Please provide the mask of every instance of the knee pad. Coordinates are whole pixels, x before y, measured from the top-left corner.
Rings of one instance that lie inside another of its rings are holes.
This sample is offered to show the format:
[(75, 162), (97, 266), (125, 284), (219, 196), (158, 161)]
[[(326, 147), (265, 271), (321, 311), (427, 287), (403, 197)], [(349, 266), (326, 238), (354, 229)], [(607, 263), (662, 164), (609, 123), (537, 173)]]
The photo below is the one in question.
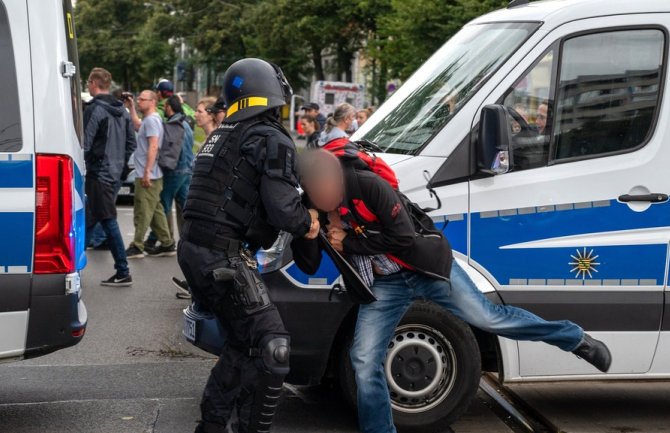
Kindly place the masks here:
[(264, 367), (267, 371), (273, 374), (284, 375), (288, 374), (289, 368), (290, 346), (290, 338), (286, 335), (274, 335), (270, 334), (260, 340), (258, 346), (260, 357)]

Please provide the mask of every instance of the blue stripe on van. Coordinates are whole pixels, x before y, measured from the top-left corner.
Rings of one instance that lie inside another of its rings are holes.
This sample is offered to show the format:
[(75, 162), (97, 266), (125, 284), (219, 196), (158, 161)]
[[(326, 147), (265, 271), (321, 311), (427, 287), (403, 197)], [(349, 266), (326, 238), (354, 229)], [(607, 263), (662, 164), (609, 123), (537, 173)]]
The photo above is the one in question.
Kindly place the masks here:
[(34, 237), (33, 226), (34, 214), (31, 212), (0, 212), (0, 225), (2, 236), (2, 244), (8, 247), (0, 248), (0, 272), (7, 272), (6, 268), (11, 266), (24, 267), (28, 273), (32, 271), (32, 253)]
[[(86, 232), (85, 221), (85, 208), (83, 205), (79, 210), (75, 204), (75, 209), (73, 223), (73, 228), (75, 240), (76, 271), (80, 271), (85, 268), (87, 261), (85, 239)], [(85, 204), (85, 194), (84, 179), (79, 167), (75, 163), (74, 170), (74, 194), (77, 194), (81, 203)]]
[[(0, 160), (0, 188), (32, 188), (34, 184), (33, 165), (32, 155), (22, 155), (5, 155), (9, 158), (5, 160)], [(31, 159), (16, 159), (19, 157), (28, 157)]]

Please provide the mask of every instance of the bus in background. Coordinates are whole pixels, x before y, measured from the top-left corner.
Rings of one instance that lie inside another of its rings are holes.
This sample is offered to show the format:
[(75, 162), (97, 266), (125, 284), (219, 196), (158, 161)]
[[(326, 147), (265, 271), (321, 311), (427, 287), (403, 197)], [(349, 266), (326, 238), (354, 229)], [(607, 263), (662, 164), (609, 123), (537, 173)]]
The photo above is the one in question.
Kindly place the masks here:
[(85, 266), (84, 158), (82, 144), (81, 88), (72, 5), (70, 0), (0, 0), (0, 88), (3, 98), (0, 107), (0, 275), (0, 360), (36, 357), (76, 344), (82, 339), (86, 328), (87, 314), (80, 292), (80, 272)]

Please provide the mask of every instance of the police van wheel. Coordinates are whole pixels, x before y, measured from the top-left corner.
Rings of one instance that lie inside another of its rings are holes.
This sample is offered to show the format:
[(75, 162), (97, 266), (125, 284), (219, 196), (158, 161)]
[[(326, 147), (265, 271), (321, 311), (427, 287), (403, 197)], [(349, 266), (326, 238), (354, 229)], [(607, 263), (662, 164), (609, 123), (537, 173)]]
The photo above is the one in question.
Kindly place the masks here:
[[(475, 337), (469, 326), (448, 312), (431, 302), (416, 302), (402, 319), (394, 334), (384, 365), (392, 402), (394, 421), (399, 430), (405, 432), (434, 432), (444, 429), (460, 417), (467, 409), (477, 391), (481, 374), (480, 351)], [(340, 381), (346, 398), (355, 408), (356, 396), (356, 386), (352, 366), (348, 355), (351, 344), (351, 338), (343, 349), (340, 365)]]

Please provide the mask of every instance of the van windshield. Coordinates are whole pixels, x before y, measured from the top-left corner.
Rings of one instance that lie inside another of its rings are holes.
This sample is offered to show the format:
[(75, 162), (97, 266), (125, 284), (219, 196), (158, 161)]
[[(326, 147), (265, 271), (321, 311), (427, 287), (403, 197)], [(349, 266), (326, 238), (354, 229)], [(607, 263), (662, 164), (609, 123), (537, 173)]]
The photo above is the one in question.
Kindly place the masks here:
[(513, 23), (491, 23), (466, 26), (453, 37), (416, 72), (386, 103), (381, 106), (376, 116), (368, 122), (351, 138), (355, 140), (364, 139), (373, 142), (383, 150), (390, 153), (413, 154), (420, 150), (454, 115), (476, 91), (521, 44), (539, 27), (539, 23), (531, 22), (515, 22)]

